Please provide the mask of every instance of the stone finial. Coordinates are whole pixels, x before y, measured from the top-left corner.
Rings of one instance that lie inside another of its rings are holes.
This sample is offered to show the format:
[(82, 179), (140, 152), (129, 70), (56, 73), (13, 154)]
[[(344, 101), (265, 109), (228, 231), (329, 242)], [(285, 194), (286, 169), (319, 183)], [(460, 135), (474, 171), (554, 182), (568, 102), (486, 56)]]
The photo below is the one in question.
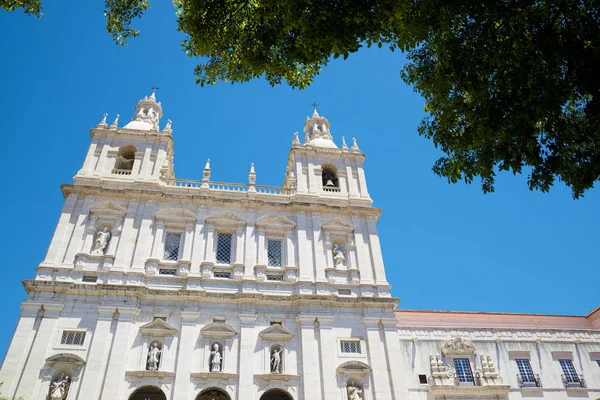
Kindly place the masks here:
[(347, 151), (349, 149), (346, 143), (345, 138), (346, 137), (342, 136), (342, 150), (346, 150)]
[(300, 144), (299, 138), (298, 136), (298, 132), (295, 132), (294, 135), (294, 139), (292, 143), (292, 146), (299, 146)]
[(210, 158), (209, 160), (208, 158), (203, 171), (203, 179), (202, 181), (207, 183), (210, 179), (211, 170), (210, 167)]
[(171, 124), (172, 126), (172, 122), (169, 118), (167, 121), (167, 123), (164, 129), (162, 130), (165, 132), (171, 133), (172, 131)]
[(118, 126), (119, 114), (117, 114), (115, 119), (111, 125), (110, 124), (110, 129), (117, 129)]
[(106, 128), (108, 126), (106, 121), (107, 119), (108, 114), (106, 112), (103, 116), (102, 120), (98, 123), (97, 128)]
[(353, 144), (352, 148), (351, 149), (352, 152), (360, 152), (360, 150), (357, 144), (357, 142), (356, 138), (352, 138)]
[(305, 132), (304, 146), (305, 145), (311, 144), (310, 143), (310, 136), (308, 132), (309, 131)]
[(256, 182), (256, 175), (254, 167), (254, 163), (251, 163), (251, 165), (249, 175), (249, 183), (250, 185), (254, 185)]

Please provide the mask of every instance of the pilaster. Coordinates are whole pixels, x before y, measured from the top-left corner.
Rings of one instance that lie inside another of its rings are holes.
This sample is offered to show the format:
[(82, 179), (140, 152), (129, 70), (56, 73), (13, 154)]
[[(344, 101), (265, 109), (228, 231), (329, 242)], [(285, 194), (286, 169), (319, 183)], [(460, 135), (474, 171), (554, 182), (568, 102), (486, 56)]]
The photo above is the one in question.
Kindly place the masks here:
[(325, 252), (323, 244), (323, 240), (321, 238), (321, 213), (313, 213), (312, 216), (313, 245), (315, 261), (316, 277), (316, 282), (327, 282), (325, 274), (326, 263)]
[(64, 250), (62, 244), (67, 234), (70, 219), (75, 207), (78, 197), (74, 194), (69, 194), (66, 199), (56, 228), (46, 255), (45, 260), (41, 265), (44, 266), (53, 266), (59, 263)]
[(193, 309), (190, 309), (181, 311), (181, 328), (178, 352), (177, 361), (175, 369), (175, 381), (173, 389), (173, 400), (186, 400), (190, 398), (190, 375), (192, 371), (192, 354), (197, 336), (196, 322), (199, 314), (199, 310)]
[(392, 400), (392, 394), (390, 388), (390, 380), (387, 365), (385, 348), (379, 326), (380, 318), (376, 317), (364, 317), (363, 320), (367, 334), (367, 341), (369, 364), (372, 368), (374, 392), (376, 400)]
[(255, 324), (258, 315), (254, 313), (244, 313), (238, 315), (241, 323), (240, 336), (240, 348), (239, 352), (241, 361), (239, 368), (238, 398), (244, 398), (250, 393), (254, 393), (254, 351), (256, 343)]
[(319, 324), (322, 370), (321, 382), (323, 383), (323, 399), (335, 399), (338, 394), (338, 390), (336, 386), (336, 350), (336, 340), (335, 338), (332, 324), (334, 320), (333, 316), (325, 316), (319, 315), (317, 318)]
[(360, 283), (369, 285), (374, 283), (373, 276), (372, 264), (369, 250), (368, 235), (366, 235), (363, 229), (362, 217), (354, 215), (352, 218), (354, 226), (356, 243), (355, 242), (358, 262), (358, 266), (361, 276)]
[(308, 237), (309, 232), (308, 232), (306, 216), (304, 212), (301, 211), (296, 213), (297, 219), (298, 249), (299, 266), (298, 264), (299, 272), (299, 281), (304, 282), (314, 282), (314, 270), (312, 256), (312, 248), (311, 243)]
[(254, 210), (247, 211), (247, 221), (245, 237), (246, 237), (245, 244), (246, 249), (245, 254), (245, 261), (244, 280), (254, 280), (255, 276), (252, 267), (257, 264), (257, 243), (255, 235), (256, 230), (255, 227), (256, 215)]
[(302, 380), (299, 399), (321, 399), (321, 378), (318, 363), (314, 361), (319, 354), (317, 341), (315, 331), (315, 324), (316, 316), (300, 314), (296, 319), (299, 327), (301, 344), (300, 359), (302, 375)]
[(121, 231), (121, 238), (124, 242), (123, 245), (117, 247), (115, 254), (115, 265), (123, 269), (128, 270), (131, 265), (131, 258), (134, 246), (128, 244), (136, 241), (130, 241), (130, 238), (135, 236), (134, 222), (138, 208), (139, 202), (136, 198), (129, 201), (127, 206), (127, 210)]
[(375, 217), (370, 216), (366, 218), (367, 226), (369, 234), (369, 243), (371, 251), (375, 275), (375, 280), (376, 284), (381, 285), (387, 285), (388, 283), (386, 277), (382, 253), (381, 246), (376, 225), (376, 221)]
[(163, 244), (165, 221), (159, 220), (155, 222), (155, 230), (154, 241), (152, 255), (152, 259), (163, 260)]
[(72, 265), (74, 264), (75, 255), (81, 247), (81, 244), (84, 239), (84, 234), (86, 225), (84, 222), (89, 216), (89, 210), (94, 200), (94, 196), (86, 196), (83, 201), (78, 213), (74, 228), (67, 249), (63, 264)]
[(147, 200), (143, 206), (140, 205), (137, 210), (137, 218), (142, 219), (135, 225), (139, 226), (139, 230), (134, 234), (138, 237), (135, 243), (135, 247), (133, 255), (133, 263), (131, 267), (131, 271), (142, 272), (147, 258), (152, 256), (152, 227), (154, 210), (156, 205), (155, 201), (151, 200)]

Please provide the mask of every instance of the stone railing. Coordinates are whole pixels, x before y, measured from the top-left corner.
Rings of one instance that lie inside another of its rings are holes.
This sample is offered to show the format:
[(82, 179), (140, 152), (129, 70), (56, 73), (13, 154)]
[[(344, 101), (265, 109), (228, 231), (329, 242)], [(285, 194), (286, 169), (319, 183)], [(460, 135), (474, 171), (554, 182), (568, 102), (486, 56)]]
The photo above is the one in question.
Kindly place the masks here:
[[(256, 193), (274, 195), (287, 195), (292, 194), (293, 190), (291, 189), (273, 186), (240, 184), (232, 183), (209, 181), (211, 182), (207, 182), (208, 188), (215, 191), (222, 191), (244, 193), (250, 192), (252, 187), (256, 192)], [(167, 183), (168, 186), (172, 186), (185, 188), (200, 189), (202, 188), (203, 182), (199, 180), (174, 179)]]

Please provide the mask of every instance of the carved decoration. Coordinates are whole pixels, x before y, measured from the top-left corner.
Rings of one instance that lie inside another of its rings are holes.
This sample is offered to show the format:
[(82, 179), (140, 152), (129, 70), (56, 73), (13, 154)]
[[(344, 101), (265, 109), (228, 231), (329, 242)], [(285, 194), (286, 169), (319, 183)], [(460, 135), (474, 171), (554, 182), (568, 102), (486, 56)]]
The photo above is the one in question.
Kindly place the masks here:
[(67, 398), (70, 386), (71, 379), (63, 373), (60, 378), (50, 383), (49, 392), (49, 396), (50, 400), (64, 400)]
[(144, 336), (157, 337), (162, 337), (173, 336), (178, 330), (162, 319), (158, 318), (148, 323), (139, 328), (140, 333)]
[(246, 220), (237, 215), (227, 211), (224, 211), (211, 215), (206, 218), (206, 224), (212, 224), (216, 226), (227, 227), (227, 226), (232, 227), (244, 226), (247, 222)]
[(201, 334), (203, 337), (214, 338), (230, 338), (238, 334), (236, 330), (229, 325), (225, 323), (221, 323), (215, 322), (217, 323), (212, 323), (208, 325), (201, 329)]
[(154, 218), (157, 220), (162, 220), (174, 223), (178, 223), (184, 225), (188, 223), (195, 223), (197, 219), (196, 215), (191, 211), (187, 209), (181, 208), (166, 208), (160, 210), (155, 214)]
[(321, 225), (322, 230), (327, 231), (334, 233), (338, 233), (342, 234), (349, 233), (354, 231), (354, 226), (350, 223), (345, 221), (338, 217), (334, 218), (334, 219), (327, 221)]
[(470, 355), (475, 353), (475, 347), (473, 343), (469, 341), (466, 341), (459, 337), (456, 337), (444, 343), (441, 348), (441, 352), (445, 355)]
[(294, 336), (294, 332), (283, 326), (279, 324), (274, 324), (265, 329), (258, 334), (263, 340), (276, 341), (285, 341), (290, 340)]

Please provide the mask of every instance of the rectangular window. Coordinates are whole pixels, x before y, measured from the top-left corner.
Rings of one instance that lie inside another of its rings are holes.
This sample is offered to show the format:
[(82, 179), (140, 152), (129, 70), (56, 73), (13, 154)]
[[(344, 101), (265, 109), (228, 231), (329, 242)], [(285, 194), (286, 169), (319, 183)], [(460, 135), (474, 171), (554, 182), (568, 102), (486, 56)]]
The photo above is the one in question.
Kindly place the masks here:
[(84, 344), (86, 333), (85, 331), (63, 331), (61, 339), (61, 344), (66, 345), (70, 345), (83, 346)]
[(421, 384), (425, 384), (429, 383), (427, 381), (427, 376), (424, 374), (419, 374), (418, 377), (419, 379), (419, 383)]
[(518, 368), (520, 377), (524, 384), (535, 384), (535, 377), (529, 361), (528, 359), (515, 359)]
[(92, 283), (96, 283), (97, 281), (97, 277), (95, 276), (83, 276), (82, 281), (85, 282)]
[(282, 240), (273, 240), (269, 239), (267, 242), (268, 262), (268, 266), (278, 267), (282, 266)]
[(460, 384), (467, 385), (473, 385), (474, 381), (471, 369), (469, 359), (455, 359), (454, 361), (456, 372), (457, 377)]
[(213, 323), (220, 323), (224, 324), (226, 320), (224, 317), (213, 317)]
[(338, 295), (349, 296), (352, 294), (351, 290), (349, 289), (338, 289)]
[(175, 269), (159, 269), (159, 275), (165, 275), (176, 276), (177, 274), (177, 270)]
[(232, 272), (219, 271), (215, 271), (214, 274), (214, 278), (230, 279), (232, 278), (231, 273)]
[(347, 340), (344, 340), (340, 341), (341, 352), (344, 353), (361, 354), (361, 345), (360, 341), (356, 340), (349, 341)]
[(283, 281), (283, 275), (277, 275), (269, 274), (266, 276), (268, 281)]
[(217, 238), (216, 261), (219, 264), (230, 264), (231, 262), (232, 235), (233, 234), (227, 233), (218, 233)]
[(165, 238), (164, 255), (164, 259), (167, 260), (177, 261), (179, 257), (179, 251), (181, 238), (181, 234), (177, 233), (167, 233)]
[(559, 362), (563, 371), (565, 381), (569, 384), (579, 384), (580, 380), (578, 375), (570, 359), (560, 359)]

